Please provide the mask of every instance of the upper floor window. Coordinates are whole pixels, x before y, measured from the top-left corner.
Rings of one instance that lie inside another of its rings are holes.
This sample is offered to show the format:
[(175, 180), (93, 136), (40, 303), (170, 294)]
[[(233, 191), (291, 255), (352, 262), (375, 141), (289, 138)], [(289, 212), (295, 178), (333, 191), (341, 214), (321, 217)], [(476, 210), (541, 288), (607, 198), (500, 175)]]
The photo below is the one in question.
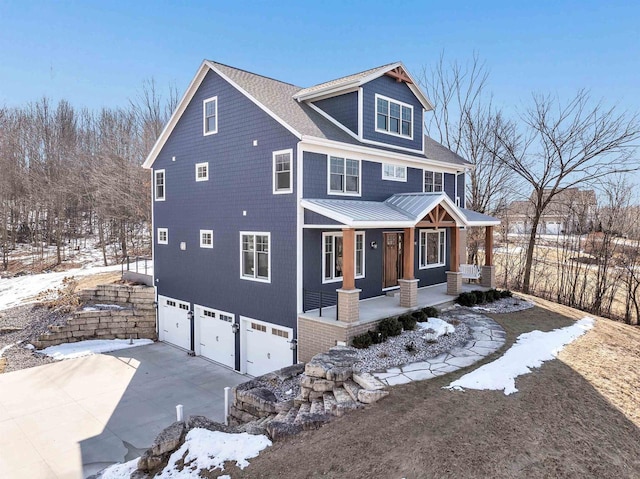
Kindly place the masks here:
[(209, 249), (213, 248), (213, 231), (211, 230), (200, 230), (200, 247), (203, 248), (209, 248)]
[(424, 173), (424, 192), (442, 192), (444, 183), (444, 174), (441, 172), (437, 172), (425, 170)]
[(166, 228), (157, 228), (157, 243), (160, 244), (168, 244), (168, 229)]
[(420, 268), (423, 269), (432, 267), (445, 266), (445, 253), (446, 243), (445, 230), (420, 230)]
[[(323, 283), (338, 281), (343, 279), (343, 232), (329, 232), (323, 234)], [(364, 254), (365, 232), (356, 232), (355, 237), (355, 279), (362, 278), (365, 276), (364, 269), (365, 261)]]
[(209, 175), (208, 162), (205, 162), (201, 163), (196, 163), (195, 168), (196, 181), (198, 182), (203, 181), (208, 181), (209, 177)]
[(382, 179), (385, 180), (399, 181), (406, 182), (407, 180), (406, 175), (407, 171), (405, 166), (393, 165), (384, 163), (382, 166)]
[(413, 139), (413, 106), (376, 94), (376, 131), (400, 136)]
[(329, 189), (328, 193), (333, 194), (360, 195), (360, 161), (331, 156), (329, 160)]
[(204, 131), (204, 135), (208, 135), (217, 133), (218, 125), (217, 120), (218, 116), (217, 111), (217, 97), (213, 97), (203, 101), (203, 107)]
[(293, 191), (292, 186), (292, 149), (287, 150), (277, 151), (273, 152), (273, 194), (290, 193)]
[(265, 282), (270, 282), (270, 233), (259, 233), (241, 232), (240, 236), (241, 240), (241, 278)]
[(165, 201), (165, 170), (156, 170), (154, 174), (154, 185), (155, 201)]

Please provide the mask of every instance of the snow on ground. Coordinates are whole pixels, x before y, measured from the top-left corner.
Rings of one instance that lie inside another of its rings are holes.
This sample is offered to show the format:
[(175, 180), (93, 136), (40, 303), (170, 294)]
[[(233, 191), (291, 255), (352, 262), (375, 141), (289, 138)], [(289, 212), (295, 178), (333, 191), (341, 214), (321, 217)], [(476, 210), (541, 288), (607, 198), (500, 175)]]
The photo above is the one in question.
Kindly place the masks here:
[(562, 349), (594, 326), (594, 318), (586, 317), (569, 326), (548, 332), (542, 332), (537, 330), (522, 334), (506, 353), (502, 357), (475, 370), (450, 383), (446, 388), (457, 390), (471, 389), (482, 390), (503, 390), (505, 395), (509, 395), (518, 391), (515, 385), (515, 377), (530, 373), (532, 368), (539, 368), (543, 362), (554, 359)]
[(88, 340), (51, 346), (39, 351), (39, 352), (51, 357), (56, 360), (71, 359), (89, 355), (110, 352), (133, 347), (151, 344), (154, 342), (149, 339), (134, 339), (131, 344), (129, 339), (112, 339), (110, 340)]
[[(201, 479), (200, 471), (204, 470), (223, 469), (225, 461), (235, 461), (239, 468), (243, 469), (249, 465), (248, 459), (256, 458), (262, 450), (273, 444), (265, 435), (251, 435), (247, 433), (233, 434), (196, 428), (188, 433), (182, 446), (172, 454), (165, 469), (154, 479)], [(104, 470), (98, 477), (102, 479), (129, 479), (131, 474), (135, 471), (138, 459), (122, 464), (116, 464)], [(187, 453), (182, 470), (179, 470), (176, 464)], [(223, 475), (219, 479), (231, 478), (227, 475)]]
[(21, 276), (12, 278), (0, 279), (0, 311), (22, 304), (36, 301), (35, 297), (42, 292), (51, 289), (59, 288), (62, 284), (63, 278), (74, 276), (84, 276), (107, 272), (121, 271), (121, 265), (113, 265), (104, 267), (86, 267), (68, 270), (63, 272), (55, 272)]
[(455, 332), (455, 327), (451, 324), (446, 322), (441, 319), (434, 317), (429, 317), (426, 322), (418, 322), (417, 327), (422, 330), (427, 329), (431, 329), (436, 332), (436, 337), (440, 337), (446, 334), (451, 334)]

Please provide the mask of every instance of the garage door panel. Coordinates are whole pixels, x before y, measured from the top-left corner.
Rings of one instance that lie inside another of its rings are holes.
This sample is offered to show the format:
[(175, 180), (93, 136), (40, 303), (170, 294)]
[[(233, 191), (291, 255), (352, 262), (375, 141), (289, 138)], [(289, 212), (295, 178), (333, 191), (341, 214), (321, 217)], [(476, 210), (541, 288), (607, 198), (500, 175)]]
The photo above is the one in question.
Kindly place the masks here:
[(235, 369), (235, 333), (233, 333), (234, 315), (221, 311), (196, 305), (196, 336), (197, 354)]
[(159, 309), (158, 313), (159, 333), (159, 340), (175, 345), (184, 349), (189, 350), (191, 346), (191, 325), (188, 318), (188, 314), (190, 307), (188, 303), (172, 298), (162, 296), (158, 296)]
[(244, 338), (244, 353), (246, 373), (253, 376), (258, 376), (291, 365), (293, 354), (290, 348), (290, 341), (293, 333), (291, 329), (265, 322), (246, 318), (242, 318), (242, 323)]

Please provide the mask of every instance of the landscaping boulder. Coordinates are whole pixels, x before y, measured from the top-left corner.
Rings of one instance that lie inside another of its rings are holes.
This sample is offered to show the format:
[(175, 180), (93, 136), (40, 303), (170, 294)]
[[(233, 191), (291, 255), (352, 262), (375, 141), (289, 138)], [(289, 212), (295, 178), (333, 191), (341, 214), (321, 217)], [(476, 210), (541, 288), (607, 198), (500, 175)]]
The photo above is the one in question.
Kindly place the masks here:
[(153, 456), (160, 456), (166, 453), (172, 452), (178, 448), (182, 442), (186, 433), (185, 423), (181, 421), (176, 421), (159, 433), (150, 449)]

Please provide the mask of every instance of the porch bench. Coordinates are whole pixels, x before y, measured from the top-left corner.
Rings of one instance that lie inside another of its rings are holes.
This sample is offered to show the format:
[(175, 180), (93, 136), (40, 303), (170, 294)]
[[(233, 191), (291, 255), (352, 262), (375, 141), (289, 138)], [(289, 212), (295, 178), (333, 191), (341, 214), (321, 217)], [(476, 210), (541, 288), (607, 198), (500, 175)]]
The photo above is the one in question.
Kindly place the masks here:
[(479, 266), (471, 264), (460, 264), (460, 270), (463, 279), (468, 279), (469, 283), (473, 280), (479, 280), (481, 277), (481, 270)]

